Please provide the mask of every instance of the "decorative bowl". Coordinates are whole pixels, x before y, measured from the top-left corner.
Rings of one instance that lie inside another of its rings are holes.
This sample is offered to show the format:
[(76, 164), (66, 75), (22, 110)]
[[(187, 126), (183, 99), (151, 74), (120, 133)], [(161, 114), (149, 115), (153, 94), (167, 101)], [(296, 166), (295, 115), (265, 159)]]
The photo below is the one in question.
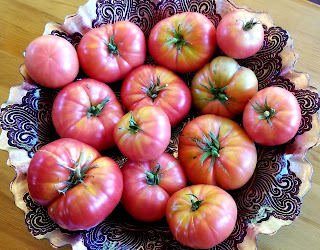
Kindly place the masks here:
[[(257, 145), (258, 159), (256, 171), (248, 183), (240, 189), (230, 192), (237, 204), (239, 212), (236, 225), (231, 236), (213, 249), (255, 249), (257, 234), (273, 234), (282, 226), (291, 224), (299, 215), (303, 197), (311, 187), (312, 167), (305, 157), (307, 151), (319, 143), (320, 128), (317, 114), (320, 108), (318, 90), (310, 86), (308, 74), (294, 71), (294, 67), (298, 57), (293, 48), (293, 41), (287, 31), (275, 25), (267, 13), (254, 11), (256, 17), (263, 25), (265, 32), (264, 44), (260, 51), (254, 56), (238, 61), (241, 65), (251, 68), (255, 73), (259, 81), (259, 90), (268, 86), (279, 86), (288, 90), (296, 96), (302, 111), (302, 120), (297, 135), (286, 144), (273, 147)], [(90, 230), (73, 232), (61, 228), (50, 219), (45, 208), (36, 204), (29, 195), (27, 185), (27, 171), (30, 160), (36, 151), (44, 145), (58, 138), (52, 123), (51, 116), (52, 103), (58, 91), (39, 86), (29, 77), (23, 64), (19, 69), (25, 82), (11, 88), (8, 101), (1, 106), (0, 121), (2, 131), (0, 139), (0, 148), (9, 152), (8, 164), (15, 169), (16, 175), (10, 186), (16, 206), (24, 211), (27, 228), (36, 239), (48, 239), (54, 248), (69, 245), (74, 249), (188, 249), (180, 244), (173, 238), (165, 219), (152, 223), (140, 222), (128, 215), (120, 203), (113, 213), (100, 224)], [(77, 14), (67, 16), (63, 24), (48, 22), (43, 33), (64, 37), (77, 48), (82, 35), (92, 28), (122, 20), (128, 20), (137, 24), (148, 38), (151, 29), (158, 21), (173, 14), (187, 11), (200, 12), (208, 17), (216, 26), (223, 16), (239, 7), (229, 0), (168, 0), (164, 1), (156, 0), (131, 1), (111, 0), (90, 0), (80, 8)], [(177, 140), (185, 124), (198, 114), (191, 112), (182, 122), (173, 128), (171, 141), (166, 151), (177, 157)], [(113, 158), (122, 166), (126, 159), (116, 148), (101, 153)], [(189, 85), (194, 73), (179, 74)], [(121, 82), (110, 85), (119, 97)], [(149, 55), (146, 64), (155, 64)], [(81, 71), (77, 78), (81, 79), (87, 76)], [(214, 56), (221, 55), (219, 49)], [(247, 8), (241, 8), (253, 12)], [(237, 120), (241, 123), (241, 117)]]

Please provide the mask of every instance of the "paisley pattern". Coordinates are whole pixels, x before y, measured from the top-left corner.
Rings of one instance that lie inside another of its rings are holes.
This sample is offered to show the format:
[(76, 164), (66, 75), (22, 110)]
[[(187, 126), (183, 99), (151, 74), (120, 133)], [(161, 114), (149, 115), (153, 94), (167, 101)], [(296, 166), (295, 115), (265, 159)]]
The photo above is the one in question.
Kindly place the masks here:
[[(293, 144), (294, 138), (285, 145), (274, 147), (257, 146), (259, 158), (256, 170), (253, 176), (247, 184), (241, 188), (230, 192), (238, 206), (238, 218), (234, 229), (230, 237), (213, 249), (238, 249), (237, 244), (241, 243), (246, 235), (248, 224), (253, 225), (268, 220), (271, 216), (284, 220), (294, 220), (299, 214), (302, 202), (298, 197), (301, 180), (290, 169), (289, 157), (284, 154), (286, 146)], [(89, 249), (188, 249), (177, 242), (171, 233), (165, 219), (152, 223), (145, 223), (136, 220), (129, 215), (120, 204), (107, 219), (97, 226), (89, 230), (80, 232), (71, 232), (62, 229), (53, 222), (49, 217), (46, 209), (34, 203), (27, 192), (23, 199), (29, 211), (26, 215), (26, 224), (28, 229), (34, 236), (43, 235), (57, 229), (66, 234), (78, 234), (82, 236), (84, 245)], [(7, 131), (8, 144), (13, 147), (26, 150), (30, 158), (42, 146), (58, 138), (54, 129), (51, 118), (52, 102), (58, 92), (37, 86), (37, 88), (28, 91), (22, 98), (21, 104), (9, 105), (1, 109), (0, 118), (0, 124), (3, 130)], [(169, 0), (165, 1), (147, 0), (96, 0), (96, 19), (92, 21), (92, 29), (107, 23), (113, 23), (120, 20), (128, 20), (137, 24), (148, 38), (151, 29), (157, 22), (176, 13), (188, 11), (200, 12), (207, 16), (216, 26), (222, 17), (216, 13), (216, 1), (210, 0)], [(259, 89), (271, 86), (280, 86), (292, 92), (297, 98), (302, 111), (302, 121), (298, 132), (299, 136), (312, 129), (312, 118), (320, 108), (320, 103), (318, 94), (309, 90), (298, 90), (293, 82), (279, 75), (283, 66), (280, 54), (287, 45), (289, 34), (280, 27), (270, 27), (264, 26), (265, 34), (264, 45), (256, 55), (238, 61), (241, 65), (251, 68), (255, 73), (259, 81)], [(166, 151), (177, 157), (178, 138), (184, 126), (198, 114), (193, 109), (182, 122), (173, 128), (170, 143)], [(50, 34), (66, 38), (76, 49), (82, 36), (80, 33), (68, 34), (60, 30), (53, 30)], [(118, 149), (114, 148), (101, 153), (111, 157), (121, 166), (125, 163), (126, 159)], [(179, 74), (190, 87), (194, 73)], [(121, 83), (111, 85), (119, 99)], [(156, 64), (149, 54), (145, 63)], [(76, 79), (86, 78), (85, 74), (81, 71)], [(217, 51), (215, 56), (222, 55), (222, 51)], [(241, 116), (235, 120), (241, 124)]]
[(31, 158), (34, 153), (33, 149), (37, 142), (37, 133), (38, 127), (37, 123), (38, 111), (37, 107), (40, 94), (40, 89), (34, 89), (27, 92), (23, 98), (21, 104), (10, 105), (6, 107), (1, 109), (0, 123), (2, 130), (8, 131), (7, 136), (9, 145), (20, 149), (24, 149), (28, 152), (28, 156)]
[[(23, 198), (24, 202), (26, 203), (28, 208), (31, 211), (27, 214), (26, 215), (25, 220), (27, 228), (32, 234), (34, 236), (42, 235), (46, 233), (50, 232), (58, 228), (57, 224), (53, 222), (49, 216), (48, 217), (47, 209), (44, 207), (40, 206), (32, 200), (32, 199), (29, 194), (30, 193), (26, 193)], [(41, 214), (41, 216), (38, 215)]]
[(26, 214), (25, 219), (26, 224), (27, 228), (31, 233), (34, 236), (43, 235), (58, 229), (63, 233), (72, 234), (79, 234), (79, 232), (75, 231), (69, 231), (64, 229), (59, 226), (54, 222), (52, 220), (49, 216), (45, 207), (39, 205), (33, 201), (29, 193), (27, 191), (23, 197), (23, 199), (27, 206), (30, 212)]

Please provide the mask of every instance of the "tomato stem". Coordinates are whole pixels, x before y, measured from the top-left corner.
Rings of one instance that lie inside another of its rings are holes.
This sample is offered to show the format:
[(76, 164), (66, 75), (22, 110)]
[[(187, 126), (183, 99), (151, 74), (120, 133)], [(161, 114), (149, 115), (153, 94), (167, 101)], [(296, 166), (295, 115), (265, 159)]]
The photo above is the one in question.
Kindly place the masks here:
[[(204, 200), (199, 200), (199, 199), (196, 195), (192, 194), (187, 194), (185, 195), (190, 195), (191, 206), (191, 210), (194, 211), (198, 210), (200, 208), (201, 204)], [(198, 199), (196, 200), (196, 202), (194, 198)]]
[(107, 40), (103, 38), (103, 40), (107, 45), (108, 50), (111, 54), (111, 58), (113, 55), (114, 54), (115, 54), (119, 56), (120, 56), (120, 53), (119, 53), (117, 44), (115, 44), (114, 39), (114, 34), (112, 34), (110, 38), (110, 42), (107, 41)]
[(245, 31), (249, 31), (250, 30), (256, 25), (260, 23), (259, 21), (254, 18), (256, 17), (253, 17), (250, 19), (251, 20), (245, 23), (243, 20), (238, 20), (236, 21), (241, 21), (243, 25), (242, 29)]
[(177, 49), (177, 50), (181, 50), (182, 46), (183, 46), (190, 43), (185, 41), (181, 33), (181, 24), (179, 24), (177, 29), (173, 28), (169, 29), (174, 32), (174, 36), (173, 38), (169, 38), (168, 41), (164, 46), (167, 46), (171, 44), (175, 44)]
[(110, 100), (110, 98), (108, 95), (102, 102), (95, 106), (93, 105), (87, 109), (87, 117), (89, 118), (91, 116), (96, 116), (96, 117), (100, 115), (103, 109)]
[(97, 165), (93, 165), (89, 166), (89, 160), (81, 169), (81, 162), (83, 157), (84, 151), (82, 151), (79, 158), (78, 162), (71, 160), (75, 165), (75, 168), (71, 168), (62, 163), (57, 162), (59, 163), (57, 164), (69, 170), (69, 177), (67, 181), (61, 181), (61, 183), (67, 184), (65, 188), (61, 189), (54, 188), (60, 193), (58, 194), (62, 193), (65, 195), (66, 192), (74, 187), (80, 183), (87, 187), (83, 180), (84, 180), (85, 176), (88, 176), (87, 171), (91, 169), (91, 168), (98, 167)]
[(158, 75), (157, 80), (155, 83), (151, 78), (151, 81), (147, 87), (142, 87), (142, 88), (153, 101), (155, 101), (154, 100), (164, 88), (168, 86), (168, 84), (161, 85), (160, 82), (160, 75), (159, 77)]
[(265, 102), (264, 106), (260, 105), (256, 100), (254, 105), (251, 100), (249, 100), (253, 108), (256, 112), (260, 114), (258, 117), (259, 120), (267, 120), (267, 121), (272, 128), (272, 125), (271, 118), (275, 116), (277, 113), (275, 109), (269, 107), (267, 100), (267, 96), (266, 94)]
[(211, 101), (218, 100), (227, 110), (227, 108), (226, 104), (230, 104), (229, 100), (230, 96), (226, 95), (226, 93), (225, 92), (228, 86), (228, 85), (222, 88), (218, 88), (214, 87), (215, 82), (211, 82), (209, 78), (208, 77), (208, 81), (210, 86), (208, 86), (201, 84), (201, 86), (202, 86), (211, 92), (213, 96), (212, 98), (202, 98), (205, 100)]
[(161, 167), (159, 163), (149, 172), (145, 171), (144, 173), (146, 174), (146, 180), (149, 185), (158, 185), (161, 179), (163, 172), (160, 174), (159, 174)]
[(120, 129), (124, 129), (130, 131), (130, 134), (136, 133), (140, 131), (142, 132), (146, 132), (145, 131), (141, 129), (137, 123), (133, 118), (133, 113), (134, 112), (130, 111), (129, 116), (129, 128), (118, 128)]
[[(198, 141), (200, 140), (194, 139), (194, 140), (197, 145), (201, 150), (205, 152), (202, 156), (201, 159), (201, 166), (202, 166), (205, 159), (211, 156), (212, 158), (211, 164), (208, 170), (209, 172), (213, 166), (214, 162), (215, 162), (215, 158), (220, 157), (219, 151), (220, 149), (219, 140), (218, 142), (220, 135), (220, 127), (218, 133), (217, 137), (215, 137), (211, 130), (208, 134), (211, 139), (210, 141), (207, 136), (203, 133), (203, 136), (205, 140), (205, 143)], [(206, 146), (201, 146), (200, 143), (204, 144)]]

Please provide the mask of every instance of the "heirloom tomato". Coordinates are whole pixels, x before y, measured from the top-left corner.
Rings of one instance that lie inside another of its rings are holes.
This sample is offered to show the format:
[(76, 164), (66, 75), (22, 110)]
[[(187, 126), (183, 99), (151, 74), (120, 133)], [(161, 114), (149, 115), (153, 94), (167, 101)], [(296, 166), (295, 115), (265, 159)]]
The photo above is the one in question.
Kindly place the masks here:
[(219, 23), (217, 29), (216, 37), (218, 46), (226, 55), (236, 59), (241, 59), (246, 58), (253, 55), (260, 50), (263, 44), (264, 38), (264, 30), (262, 25), (256, 17), (251, 13), (247, 11), (243, 10), (238, 10), (230, 13), (223, 17)]
[(123, 186), (122, 174), (120, 168), (115, 161), (108, 157), (102, 157), (97, 150), (90, 146), (74, 139), (64, 138), (52, 142), (42, 147), (36, 152), (31, 160), (28, 170), (28, 187), (31, 198), (37, 203), (42, 206), (46, 206), (48, 210), (48, 214), (53, 221), (63, 228), (70, 230), (85, 230), (94, 227), (105, 219), (114, 209), (119, 202), (121, 197)]
[(233, 58), (222, 56), (217, 57), (207, 64), (197, 72), (192, 80), (191, 86), (192, 102), (195, 108), (202, 114), (213, 114), (223, 116), (229, 118), (233, 118), (237, 115), (242, 113), (248, 101), (258, 90), (258, 81), (253, 71), (247, 68), (240, 66)]
[(51, 35), (47, 35), (36, 38), (28, 45), (25, 52), (25, 66), (29, 75), (34, 81), (43, 86), (50, 88), (61, 88), (74, 81), (79, 71), (79, 63), (77, 53), (74, 47), (66, 39)]
[(243, 128), (235, 122), (227, 118), (209, 114), (196, 117), (185, 126), (179, 138), (178, 152), (178, 156), (189, 180), (194, 184), (209, 184), (216, 185), (226, 190), (237, 189), (244, 185), (252, 176), (256, 166), (257, 158), (257, 153), (254, 142), (248, 136)]
[(171, 232), (176, 240), (185, 246), (200, 249), (206, 249), (211, 248), (228, 238), (234, 229), (237, 217), (237, 206), (231, 195), (219, 187), (210, 185), (202, 185), (200, 184), (186, 187), (178, 191), (171, 196), (167, 204), (166, 211), (166, 216)]
[(152, 28), (148, 42), (148, 46), (150, 54), (155, 61), (162, 66), (174, 71), (183, 73), (196, 71), (209, 61), (213, 54), (216, 48), (216, 30), (212, 22), (207, 17), (200, 13), (192, 12), (183, 12), (185, 13), (176, 14), (160, 21)]
[(142, 221), (155, 221), (164, 217), (166, 213), (166, 204), (171, 195), (177, 191), (187, 186), (187, 179), (183, 170), (178, 160), (168, 153), (163, 153), (158, 157), (150, 161), (140, 162), (128, 160), (121, 169), (123, 176), (124, 183), (121, 201), (126, 210), (134, 217)]
[(76, 139), (92, 146), (99, 151), (107, 149), (115, 145), (113, 134), (114, 127), (120, 120), (124, 114), (124, 112), (121, 104), (110, 87), (103, 83), (93, 79), (83, 79), (70, 84), (61, 90), (58, 94), (53, 103), (52, 112), (52, 120), (57, 133), (63, 138), (67, 137)]
[(146, 161), (154, 159), (164, 152), (170, 141), (171, 133), (171, 126), (167, 115), (162, 109), (156, 106), (143, 106), (141, 107), (129, 112), (123, 116), (119, 122), (115, 127), (114, 132), (114, 136), (115, 142), (122, 154), (123, 154), (129, 159), (136, 161)]
[(295, 136), (299, 128), (301, 120), (301, 110), (298, 102), (295, 96), (289, 91), (279, 87), (269, 87), (259, 91), (250, 101), (245, 108), (243, 115), (243, 125), (247, 133), (252, 140), (260, 144), (270, 146), (279, 145), (287, 142)]
[(146, 58), (146, 44), (145, 37), (141, 29), (135, 24), (128, 21), (119, 21), (113, 24), (107, 24), (98, 28), (94, 28), (83, 35), (78, 47), (78, 53), (80, 65), (85, 73), (90, 77), (106, 83), (109, 83), (121, 80), (134, 68), (143, 64)]
[(181, 78), (171, 71), (165, 68), (160, 66), (142, 65), (131, 72), (125, 79), (122, 85), (121, 92), (121, 99), (124, 106), (127, 110), (132, 110), (141, 106), (150, 105), (158, 106), (164, 110), (168, 117), (172, 126), (176, 125), (179, 122), (188, 114), (191, 106), (191, 94), (189, 89), (186, 84)]

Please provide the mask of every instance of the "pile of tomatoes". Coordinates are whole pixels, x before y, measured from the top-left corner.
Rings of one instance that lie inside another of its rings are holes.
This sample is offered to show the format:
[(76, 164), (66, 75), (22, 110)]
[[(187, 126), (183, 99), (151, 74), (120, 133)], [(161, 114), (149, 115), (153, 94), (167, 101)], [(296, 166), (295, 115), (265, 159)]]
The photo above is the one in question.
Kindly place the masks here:
[[(106, 218), (120, 201), (130, 215), (139, 220), (151, 222), (166, 217), (173, 236), (184, 245), (195, 248), (210, 248), (226, 239), (234, 228), (237, 216), (237, 206), (227, 191), (240, 188), (252, 177), (257, 161), (256, 143), (272, 146), (288, 142), (297, 132), (301, 118), (301, 111), (295, 96), (282, 88), (271, 87), (258, 91), (258, 81), (253, 71), (239, 65), (235, 59), (250, 57), (263, 46), (264, 31), (260, 22), (250, 12), (238, 11), (224, 16), (216, 29), (209, 19), (199, 13), (188, 12), (174, 15), (159, 22), (152, 28), (147, 44), (144, 34), (138, 26), (127, 21), (121, 21), (90, 30), (82, 38), (77, 50), (67, 41), (62, 38), (50, 35), (39, 37), (28, 45), (25, 55), (25, 64), (30, 77), (39, 84), (51, 88), (61, 88), (53, 103), (52, 118), (56, 130), (61, 138), (44, 146), (34, 154), (28, 170), (28, 186), (31, 197), (39, 204), (47, 207), (49, 216), (60, 226), (69, 230), (85, 230), (95, 226)], [(189, 112), (192, 105), (200, 114), (184, 127), (179, 139), (177, 159), (165, 151), (170, 141), (172, 126), (177, 125)], [(98, 153), (115, 145), (128, 160), (121, 169), (113, 159)], [(189, 88), (176, 73), (196, 72)], [(108, 85), (121, 80), (121, 102)], [(145, 65), (147, 50), (158, 65)], [(80, 66), (89, 78), (75, 81)], [(243, 128), (231, 119), (243, 114)], [(218, 45), (226, 56), (212, 57)], [(193, 184), (188, 186), (187, 179)]]

